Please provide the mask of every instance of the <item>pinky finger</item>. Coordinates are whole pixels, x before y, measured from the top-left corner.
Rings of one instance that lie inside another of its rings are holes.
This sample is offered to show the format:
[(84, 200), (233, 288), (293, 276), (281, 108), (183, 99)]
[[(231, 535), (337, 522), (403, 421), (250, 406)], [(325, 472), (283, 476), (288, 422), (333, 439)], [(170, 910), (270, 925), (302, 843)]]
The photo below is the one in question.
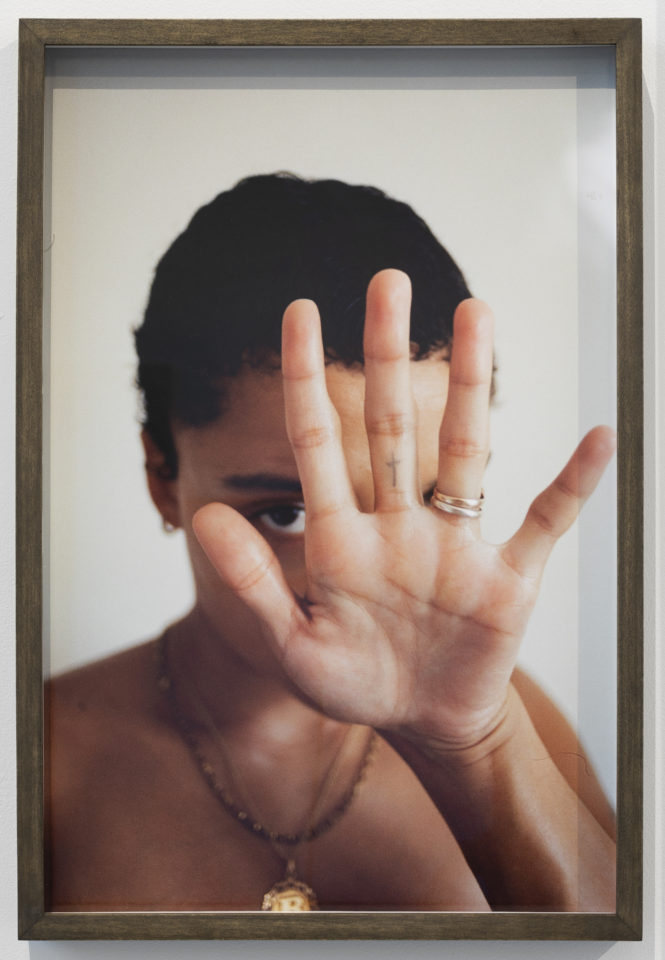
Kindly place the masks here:
[(268, 544), (248, 520), (229, 506), (215, 502), (200, 508), (193, 517), (193, 529), (201, 546), (220, 578), (252, 611), (266, 625), (279, 653), (296, 625), (305, 616), (287, 582), (278, 559)]
[(590, 431), (581, 441), (568, 463), (557, 477), (532, 503), (522, 525), (504, 548), (504, 556), (508, 563), (523, 576), (536, 578), (540, 576), (554, 544), (573, 524), (581, 508), (596, 487), (616, 447), (615, 431), (608, 427), (599, 426)]

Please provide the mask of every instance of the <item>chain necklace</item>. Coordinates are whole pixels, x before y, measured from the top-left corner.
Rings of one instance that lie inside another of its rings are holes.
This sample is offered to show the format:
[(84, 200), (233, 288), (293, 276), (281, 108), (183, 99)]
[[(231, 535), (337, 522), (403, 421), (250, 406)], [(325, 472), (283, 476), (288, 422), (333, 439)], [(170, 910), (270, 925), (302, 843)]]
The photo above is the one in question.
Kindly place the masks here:
[[(284, 876), (264, 895), (262, 910), (289, 912), (316, 910), (318, 906), (316, 895), (310, 886), (298, 879), (295, 858), (299, 847), (318, 838), (332, 828), (345, 814), (363, 782), (374, 755), (377, 740), (375, 731), (371, 731), (356, 776), (340, 800), (327, 815), (317, 819), (317, 814), (323, 805), (326, 794), (335, 777), (351, 730), (364, 729), (356, 726), (347, 731), (334, 759), (325, 775), (307, 820), (308, 826), (298, 833), (273, 831), (239, 804), (219, 779), (196, 733), (196, 725), (182, 709), (168, 663), (169, 629), (157, 641), (158, 688), (167, 698), (174, 723), (192, 755), (205, 782), (224, 810), (254, 836), (266, 841), (285, 864)], [(228, 781), (239, 780), (238, 770), (234, 779), (231, 773), (231, 765), (224, 739), (197, 690), (196, 707), (210, 733), (214, 734), (223, 754)], [(279, 847), (285, 847), (289, 851), (286, 855)]]

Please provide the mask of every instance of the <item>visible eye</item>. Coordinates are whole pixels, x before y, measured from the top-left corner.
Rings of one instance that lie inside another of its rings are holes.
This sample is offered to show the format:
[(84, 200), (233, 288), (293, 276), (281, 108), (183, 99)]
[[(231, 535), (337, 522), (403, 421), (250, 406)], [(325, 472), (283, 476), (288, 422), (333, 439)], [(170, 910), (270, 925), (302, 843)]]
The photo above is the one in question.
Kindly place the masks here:
[(283, 535), (295, 536), (304, 533), (305, 527), (305, 508), (303, 503), (288, 503), (275, 505), (256, 514), (254, 518), (270, 530), (277, 532)]

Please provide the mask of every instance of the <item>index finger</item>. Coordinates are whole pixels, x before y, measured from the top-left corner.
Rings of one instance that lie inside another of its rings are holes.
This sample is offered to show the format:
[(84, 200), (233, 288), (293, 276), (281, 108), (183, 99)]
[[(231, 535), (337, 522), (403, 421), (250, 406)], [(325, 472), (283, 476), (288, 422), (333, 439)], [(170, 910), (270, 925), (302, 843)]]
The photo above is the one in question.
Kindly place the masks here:
[(303, 491), (307, 517), (310, 521), (318, 516), (334, 513), (355, 503), (341, 441), (338, 417), (327, 392), (324, 357), (318, 309), (312, 300), (298, 300), (291, 303), (284, 313), (282, 331), (282, 370), (287, 432), (294, 454)]

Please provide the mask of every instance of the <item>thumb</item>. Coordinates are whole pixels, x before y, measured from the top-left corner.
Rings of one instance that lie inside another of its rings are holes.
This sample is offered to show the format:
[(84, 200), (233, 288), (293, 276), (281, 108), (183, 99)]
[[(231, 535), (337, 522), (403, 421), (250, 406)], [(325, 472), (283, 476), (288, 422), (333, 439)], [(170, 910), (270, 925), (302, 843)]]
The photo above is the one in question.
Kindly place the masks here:
[(199, 543), (222, 580), (266, 625), (280, 648), (284, 646), (289, 635), (304, 616), (287, 582), (281, 566), (270, 546), (246, 518), (227, 505), (215, 502), (200, 508), (193, 517), (192, 526)]

